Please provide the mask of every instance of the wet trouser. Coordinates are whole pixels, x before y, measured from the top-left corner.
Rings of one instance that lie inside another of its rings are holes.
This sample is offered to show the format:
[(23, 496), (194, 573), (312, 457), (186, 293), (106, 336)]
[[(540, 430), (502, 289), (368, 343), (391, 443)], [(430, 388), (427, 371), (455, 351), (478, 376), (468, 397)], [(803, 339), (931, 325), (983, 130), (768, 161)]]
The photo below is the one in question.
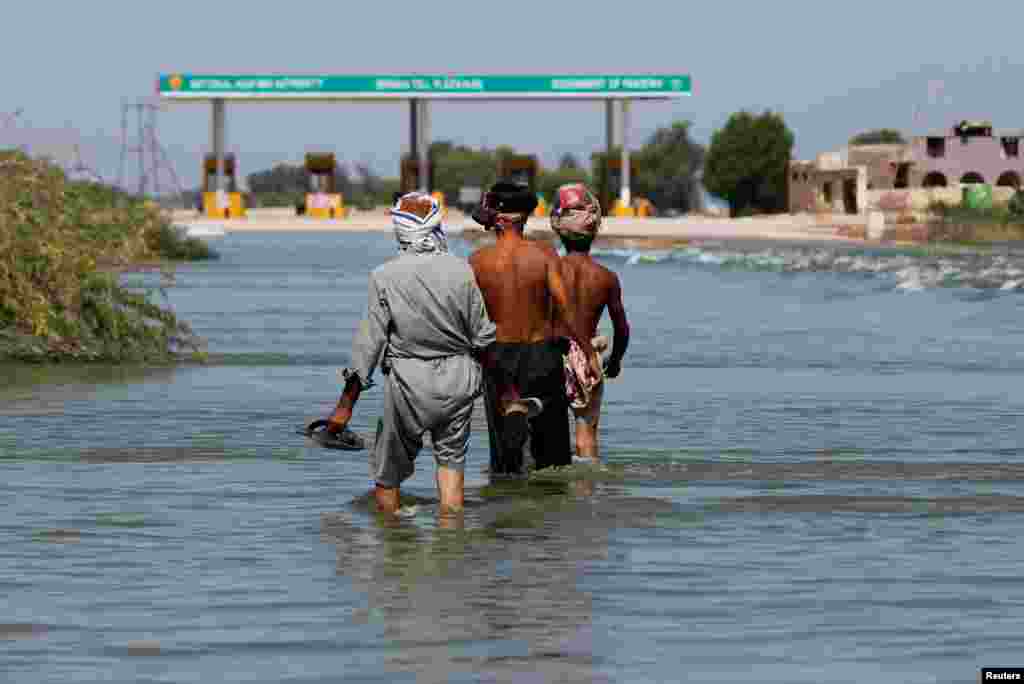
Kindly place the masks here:
[(382, 417), (378, 422), (377, 437), (371, 453), (371, 476), (379, 487), (394, 488), (413, 474), (415, 458), (423, 447), (423, 433), (430, 432), (436, 464), (459, 471), (464, 471), (474, 399), (479, 395), (482, 383), (482, 374), (479, 364), (466, 355), (427, 360), (401, 358), (388, 360), (390, 368), (384, 387), (384, 404)]
[(568, 419), (568, 402), (566, 397), (563, 358), (566, 343), (560, 339), (534, 343), (494, 343), (497, 378), (488, 378), (485, 396), (491, 451), (491, 474), (516, 474), (524, 472), (524, 458), (522, 446), (509, 444), (505, 437), (502, 418), (499, 413), (496, 388), (496, 383), (514, 385), (522, 398), (535, 397), (543, 402), (543, 412), (528, 421), (530, 450), (536, 469), (571, 464), (572, 449)]

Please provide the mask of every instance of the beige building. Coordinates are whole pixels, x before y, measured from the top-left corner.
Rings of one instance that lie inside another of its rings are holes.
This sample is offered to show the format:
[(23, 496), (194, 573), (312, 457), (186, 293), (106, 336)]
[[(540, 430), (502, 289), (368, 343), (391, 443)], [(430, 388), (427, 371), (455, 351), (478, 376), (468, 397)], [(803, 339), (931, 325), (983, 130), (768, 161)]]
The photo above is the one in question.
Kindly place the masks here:
[(794, 213), (833, 213), (860, 214), (874, 210), (889, 212), (925, 210), (933, 202), (959, 203), (964, 186), (976, 183), (993, 184), (995, 201), (1007, 201), (1021, 184), (1024, 168), (1018, 148), (1024, 131), (994, 131), (990, 123), (963, 121), (946, 130), (913, 137), (907, 144), (852, 146), (820, 155), (813, 161), (793, 161), (789, 167), (789, 212)]

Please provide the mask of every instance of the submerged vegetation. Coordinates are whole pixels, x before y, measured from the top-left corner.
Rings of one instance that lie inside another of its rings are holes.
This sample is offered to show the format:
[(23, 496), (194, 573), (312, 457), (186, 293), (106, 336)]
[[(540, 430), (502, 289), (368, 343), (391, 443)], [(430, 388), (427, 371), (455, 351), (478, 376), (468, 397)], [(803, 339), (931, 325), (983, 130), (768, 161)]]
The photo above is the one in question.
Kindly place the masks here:
[(202, 241), (182, 238), (156, 206), (99, 183), (70, 181), (60, 168), (44, 160), (32, 159), (19, 152), (0, 152), (0, 359), (31, 361), (85, 360), (110, 361), (169, 361), (184, 353), (200, 351), (200, 344), (187, 325), (153, 297), (160, 291), (142, 291), (122, 285), (120, 275), (125, 269), (172, 260), (208, 259), (217, 257)]

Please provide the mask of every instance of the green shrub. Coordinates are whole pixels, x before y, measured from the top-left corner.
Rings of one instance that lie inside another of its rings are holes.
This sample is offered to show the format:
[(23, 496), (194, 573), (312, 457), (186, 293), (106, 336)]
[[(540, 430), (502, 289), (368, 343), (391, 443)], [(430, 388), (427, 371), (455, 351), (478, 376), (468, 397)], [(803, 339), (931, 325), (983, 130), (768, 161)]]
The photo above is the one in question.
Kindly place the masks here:
[(151, 300), (152, 293), (135, 293), (117, 283), (120, 271), (132, 265), (166, 259), (191, 259), (216, 257), (202, 242), (181, 238), (155, 204), (134, 199), (119, 191), (96, 183), (68, 181), (61, 170), (48, 162), (32, 159), (19, 152), (0, 152), (0, 331), (0, 357), (43, 360), (76, 359), (100, 359), (111, 360), (172, 358), (178, 351), (197, 350), (200, 343), (174, 314)]
[(1024, 189), (1018, 188), (1012, 197), (1007, 207), (1009, 214), (1013, 220), (1024, 222)]

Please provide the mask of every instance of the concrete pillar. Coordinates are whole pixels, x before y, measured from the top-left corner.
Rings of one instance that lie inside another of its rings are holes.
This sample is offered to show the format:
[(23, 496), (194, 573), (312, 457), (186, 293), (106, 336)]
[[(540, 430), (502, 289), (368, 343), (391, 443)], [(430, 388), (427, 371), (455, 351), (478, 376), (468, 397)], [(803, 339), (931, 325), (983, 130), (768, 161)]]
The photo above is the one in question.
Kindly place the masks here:
[[(611, 177), (610, 168), (610, 161), (615, 143), (615, 100), (608, 98), (605, 102), (605, 107), (606, 149), (604, 171), (603, 186), (605, 189), (606, 196), (601, 198), (602, 203), (610, 202), (614, 192), (610, 186)], [(611, 210), (611, 206), (603, 207), (604, 212), (610, 214)]]
[(615, 119), (614, 112), (615, 102), (612, 98), (605, 101), (606, 133), (606, 154), (610, 159), (615, 143), (615, 129), (614, 125)]
[(225, 101), (221, 98), (216, 98), (212, 102), (211, 146), (216, 165), (213, 191), (218, 192), (226, 189), (224, 174), (225, 154)]
[(621, 146), (621, 162), (622, 166), (621, 177), (620, 202), (624, 207), (628, 207), (631, 201), (630, 178), (630, 174), (629, 127), (630, 100), (624, 98), (621, 102), (620, 134)]
[(418, 131), (419, 115), (419, 101), (416, 97), (409, 100), (410, 108), (410, 127), (409, 131), (410, 135), (410, 142), (409, 155), (411, 159), (419, 159), (419, 135)]
[(418, 160), (418, 189), (423, 192), (431, 192), (429, 181), (429, 157), (430, 137), (428, 100), (424, 99), (419, 101), (419, 114), (418, 131), (419, 135)]

